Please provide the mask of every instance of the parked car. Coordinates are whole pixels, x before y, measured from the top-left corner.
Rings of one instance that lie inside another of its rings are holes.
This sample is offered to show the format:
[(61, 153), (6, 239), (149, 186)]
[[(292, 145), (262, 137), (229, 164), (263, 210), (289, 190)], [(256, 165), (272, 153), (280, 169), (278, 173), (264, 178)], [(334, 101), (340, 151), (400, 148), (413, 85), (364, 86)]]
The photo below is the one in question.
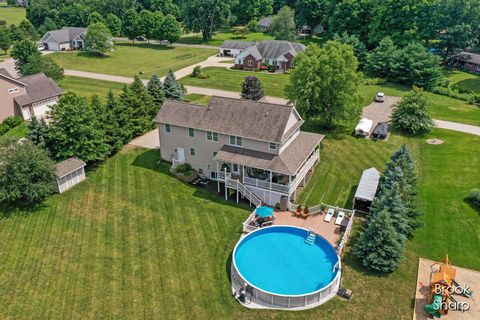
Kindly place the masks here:
[(385, 98), (385, 94), (382, 92), (377, 92), (377, 94), (375, 96), (374, 100), (377, 102), (384, 102)]
[(147, 41), (147, 39), (143, 36), (139, 36), (134, 39), (137, 41)]
[(369, 135), (371, 129), (373, 124), (373, 121), (369, 119), (365, 118), (362, 118), (359, 122), (355, 129), (355, 132), (354, 132), (356, 136), (361, 136), (365, 137)]
[(46, 49), (44, 45), (38, 45), (37, 48), (38, 51), (44, 51)]
[(388, 124), (385, 122), (379, 122), (371, 134), (372, 138), (381, 139), (386, 139), (388, 132)]

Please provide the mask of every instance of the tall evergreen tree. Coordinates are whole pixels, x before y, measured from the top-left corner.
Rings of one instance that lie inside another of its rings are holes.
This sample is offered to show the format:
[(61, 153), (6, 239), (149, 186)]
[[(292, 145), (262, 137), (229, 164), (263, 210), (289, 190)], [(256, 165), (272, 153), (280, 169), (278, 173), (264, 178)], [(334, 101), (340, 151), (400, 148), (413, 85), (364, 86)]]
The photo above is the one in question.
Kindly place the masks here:
[(164, 81), (163, 86), (165, 94), (166, 99), (172, 100), (183, 101), (185, 96), (185, 92), (184, 89), (181, 84), (177, 81), (173, 72), (172, 69), (170, 69)]
[(242, 88), (241, 95), (242, 99), (245, 99), (257, 101), (263, 98), (264, 97), (264, 93), (262, 85), (260, 81), (257, 77), (253, 76), (247, 76), (242, 84)]
[(34, 144), (41, 147), (47, 147), (48, 137), (48, 127), (44, 119), (39, 120), (35, 117), (32, 117), (32, 118), (28, 126), (28, 131), (25, 137), (25, 138), (29, 140)]
[[(160, 78), (157, 74), (153, 74), (149, 81), (147, 86), (147, 90), (151, 97), (152, 97), (156, 107), (156, 112), (155, 110), (156, 113), (165, 100), (165, 93), (163, 87), (163, 85)], [(154, 113), (153, 116), (155, 115)]]
[(394, 226), (394, 222), (388, 212), (384, 210), (370, 217), (367, 228), (359, 237), (354, 248), (354, 252), (364, 266), (372, 270), (383, 273), (387, 273), (395, 271), (399, 267), (402, 257), (403, 246), (401, 237)]
[(106, 143), (110, 146), (111, 149), (110, 154), (113, 154), (117, 152), (122, 148), (124, 140), (125, 133), (124, 132), (125, 128), (121, 127), (120, 122), (122, 118), (122, 106), (111, 90), (107, 93), (107, 101), (103, 108), (104, 116), (103, 115), (104, 123), (104, 127), (106, 139)]

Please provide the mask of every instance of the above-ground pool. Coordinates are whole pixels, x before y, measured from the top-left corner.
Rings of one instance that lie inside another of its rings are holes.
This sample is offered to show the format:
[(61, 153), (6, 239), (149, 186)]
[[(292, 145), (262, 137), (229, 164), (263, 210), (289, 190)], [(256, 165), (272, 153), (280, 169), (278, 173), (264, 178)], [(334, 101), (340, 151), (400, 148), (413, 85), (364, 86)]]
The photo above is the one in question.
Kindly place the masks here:
[(237, 243), (233, 253), (233, 271), (232, 276), (236, 282), (237, 287), (244, 288), (257, 303), (274, 307), (292, 308), (314, 306), (322, 303), (335, 294), (338, 289), (340, 270), (340, 259), (331, 244), (321, 236), (316, 235), (315, 240), (309, 243), (305, 241), (309, 235), (309, 231), (305, 229), (291, 226), (273, 226), (259, 229), (247, 235)]

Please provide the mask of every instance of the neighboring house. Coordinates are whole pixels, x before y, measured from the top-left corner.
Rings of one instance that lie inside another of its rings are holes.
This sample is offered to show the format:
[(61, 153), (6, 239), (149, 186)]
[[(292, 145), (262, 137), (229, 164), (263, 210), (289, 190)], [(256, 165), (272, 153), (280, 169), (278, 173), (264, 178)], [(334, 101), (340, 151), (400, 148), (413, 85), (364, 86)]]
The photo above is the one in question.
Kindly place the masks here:
[(55, 169), (55, 174), (58, 192), (61, 193), (71, 188), (85, 179), (85, 169), (86, 163), (83, 161), (75, 157), (73, 157), (56, 164)]
[(480, 54), (478, 54), (467, 52), (461, 52), (457, 54), (450, 57), (447, 62), (447, 66), (455, 68), (464, 70), (469, 72), (480, 73)]
[(259, 30), (263, 32), (267, 31), (269, 27), (272, 23), (272, 18), (270, 17), (262, 17), (258, 22)]
[(67, 27), (57, 30), (49, 31), (44, 35), (40, 41), (40, 43), (44, 45), (46, 50), (55, 51), (74, 50), (80, 50), (84, 48), (84, 40), (87, 28)]
[(224, 41), (220, 47), (220, 56), (226, 56), (235, 57), (241, 53), (241, 52), (249, 47), (257, 45), (256, 44), (256, 42), (237, 41), (227, 40), (225, 41)]
[(304, 121), (293, 106), (280, 105), (256, 101), (217, 97), (213, 96), (208, 107), (201, 106), (184, 102), (166, 101), (161, 108), (156, 118), (159, 130), (161, 159), (171, 161), (174, 166), (184, 163), (189, 163), (201, 175), (217, 181), (219, 192), (222, 186), (239, 190), (244, 194), (252, 191), (261, 201), (271, 205), (294, 200), (298, 188), (305, 185), (320, 157), (319, 146), (324, 136), (319, 134), (301, 132), (300, 128)]
[[(293, 58), (300, 52), (304, 52), (306, 48), (305, 46), (299, 43), (279, 40), (266, 40), (251, 46), (249, 42), (237, 41), (226, 41), (221, 45), (225, 52), (227, 52), (229, 47), (244, 48), (240, 53), (231, 56), (235, 56), (235, 63), (234, 68), (249, 70), (253, 70), (259, 68), (264, 64), (269, 66), (273, 66), (275, 70), (281, 71), (285, 71), (293, 67)], [(233, 52), (232, 48), (229, 52)]]
[(9, 116), (18, 115), (22, 116), (25, 120), (29, 120), (33, 116), (40, 118), (46, 117), (47, 113), (50, 109), (50, 106), (57, 103), (63, 91), (54, 81), (42, 73), (37, 74), (20, 78), (14, 78), (4, 69), (0, 69), (0, 122)]

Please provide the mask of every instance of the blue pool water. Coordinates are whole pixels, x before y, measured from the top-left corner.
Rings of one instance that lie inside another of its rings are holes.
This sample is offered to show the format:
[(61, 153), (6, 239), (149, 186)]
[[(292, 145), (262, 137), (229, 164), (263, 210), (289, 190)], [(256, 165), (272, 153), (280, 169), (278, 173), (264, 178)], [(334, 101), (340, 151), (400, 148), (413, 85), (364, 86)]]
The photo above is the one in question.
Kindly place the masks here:
[(333, 272), (333, 268), (339, 259), (332, 246), (322, 237), (317, 236), (314, 245), (304, 243), (309, 231), (300, 228), (279, 226), (260, 229), (251, 233), (240, 241), (235, 249), (233, 259), (238, 272), (247, 282), (261, 290), (284, 295), (301, 295), (314, 292), (330, 284), (338, 271)]

